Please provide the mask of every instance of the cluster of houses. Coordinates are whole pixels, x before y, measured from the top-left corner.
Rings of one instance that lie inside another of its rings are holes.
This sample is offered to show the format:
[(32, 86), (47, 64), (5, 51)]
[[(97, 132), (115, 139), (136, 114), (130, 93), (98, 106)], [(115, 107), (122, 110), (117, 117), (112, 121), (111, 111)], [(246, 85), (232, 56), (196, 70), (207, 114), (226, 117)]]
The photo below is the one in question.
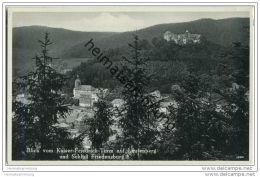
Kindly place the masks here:
[[(98, 101), (101, 97), (103, 98), (108, 95), (108, 89), (99, 88), (97, 89), (90, 85), (81, 85), (81, 82), (78, 76), (77, 75), (77, 79), (75, 81), (75, 86), (73, 90), (74, 99), (78, 99), (79, 101), (79, 105), (80, 107), (84, 107), (92, 109), (93, 108), (93, 104)], [(166, 113), (166, 105), (176, 104), (172, 99), (172, 101), (166, 98), (169, 98), (166, 96), (161, 96), (159, 89), (154, 91), (149, 94), (153, 96), (159, 100), (169, 100), (162, 102), (162, 107), (161, 111)], [(112, 106), (120, 108), (124, 104), (124, 100), (120, 98), (116, 98), (111, 101)], [(165, 108), (164, 106), (165, 104)]]
[[(70, 112), (65, 119), (59, 119), (59, 123), (53, 126), (58, 126), (66, 129), (70, 132), (72, 137), (76, 137), (86, 130), (85, 120), (94, 116), (94, 103), (108, 94), (108, 89), (96, 88), (90, 85), (82, 85), (79, 77), (77, 76), (74, 86), (73, 93), (73, 98), (78, 100), (79, 102), (78, 106), (74, 105), (70, 106), (71, 111)], [(159, 111), (167, 114), (168, 112), (167, 108), (168, 106), (176, 104), (175, 102), (168, 98), (168, 96), (162, 96), (159, 90), (152, 91), (150, 94), (154, 96), (159, 100), (162, 99), (167, 101), (161, 101), (161, 106)], [(124, 104), (124, 100), (120, 98), (116, 98), (111, 100), (112, 109), (121, 109)], [(116, 122), (111, 129), (119, 134), (121, 131)], [(91, 145), (90, 141), (87, 138), (84, 140), (86, 149)], [(115, 134), (114, 136), (110, 137), (110, 140), (114, 140), (116, 136)], [(115, 118), (116, 121), (116, 117)]]

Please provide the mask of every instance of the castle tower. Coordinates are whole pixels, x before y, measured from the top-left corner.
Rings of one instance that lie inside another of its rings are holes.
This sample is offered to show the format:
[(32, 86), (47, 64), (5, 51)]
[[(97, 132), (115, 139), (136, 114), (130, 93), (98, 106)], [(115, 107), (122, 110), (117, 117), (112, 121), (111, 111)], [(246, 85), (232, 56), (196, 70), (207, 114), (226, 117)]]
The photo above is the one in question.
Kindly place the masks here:
[(79, 89), (81, 85), (81, 82), (79, 78), (79, 75), (77, 75), (77, 79), (75, 80), (75, 84), (74, 88), (77, 89)]

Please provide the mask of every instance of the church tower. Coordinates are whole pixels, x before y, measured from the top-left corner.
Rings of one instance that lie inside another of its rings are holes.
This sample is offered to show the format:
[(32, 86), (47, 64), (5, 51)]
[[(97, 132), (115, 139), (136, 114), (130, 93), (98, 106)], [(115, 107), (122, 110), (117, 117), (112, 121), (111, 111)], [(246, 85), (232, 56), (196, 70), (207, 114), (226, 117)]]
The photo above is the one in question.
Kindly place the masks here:
[(186, 30), (185, 32), (185, 36), (188, 40), (190, 38), (190, 34), (188, 30)]
[(77, 75), (77, 80), (76, 78), (75, 83), (73, 91), (74, 98), (79, 99), (80, 95), (80, 92), (81, 82), (79, 78), (79, 75)]
[(79, 78), (79, 75), (77, 75), (77, 79), (75, 80), (75, 84), (74, 88), (77, 89), (79, 89), (81, 85), (81, 82)]

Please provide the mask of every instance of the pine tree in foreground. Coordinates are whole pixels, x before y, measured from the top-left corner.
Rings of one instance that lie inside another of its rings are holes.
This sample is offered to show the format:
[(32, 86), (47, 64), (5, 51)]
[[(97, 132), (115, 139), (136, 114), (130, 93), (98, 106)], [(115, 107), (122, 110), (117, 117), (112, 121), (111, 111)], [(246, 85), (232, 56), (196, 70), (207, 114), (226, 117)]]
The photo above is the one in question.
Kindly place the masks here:
[[(158, 111), (158, 103), (155, 102), (155, 98), (151, 95), (148, 94), (148, 86), (151, 79), (146, 69), (147, 67), (148, 58), (142, 57), (142, 51), (139, 42), (138, 36), (134, 36), (134, 42), (129, 45), (132, 54), (130, 59), (125, 59), (125, 63), (124, 67), (126, 74), (130, 79), (127, 84), (133, 86), (130, 88), (125, 86), (123, 90), (123, 98), (125, 102), (124, 107), (125, 112), (120, 119), (119, 122), (122, 129), (122, 137), (121, 141), (124, 148), (135, 148), (133, 149), (144, 148), (149, 149), (153, 144), (155, 140), (156, 136), (156, 118), (154, 112)], [(148, 105), (144, 98), (149, 99), (149, 103), (154, 103)], [(132, 157), (135, 159), (140, 159), (140, 157)]]
[(112, 127), (113, 121), (112, 116), (113, 114), (111, 108), (111, 107), (104, 97), (102, 92), (102, 96), (99, 96), (99, 97), (98, 101), (94, 103), (94, 117), (90, 118), (85, 121), (85, 123), (87, 126), (87, 135), (92, 143), (92, 148), (98, 149), (103, 148), (104, 148), (104, 144), (109, 140), (109, 138), (112, 134), (111, 125)]
[(161, 152), (167, 158), (171, 160), (175, 159), (182, 160), (221, 160), (225, 159), (225, 154), (224, 149), (229, 136), (230, 129), (232, 126), (228, 117), (222, 112), (217, 111), (217, 105), (215, 101), (211, 99), (211, 83), (208, 83), (196, 74), (192, 73), (182, 81), (181, 86), (182, 90), (173, 92), (174, 98), (178, 106), (169, 108), (170, 112), (169, 117), (174, 124), (174, 129), (163, 137), (162, 141)]
[[(51, 66), (53, 58), (48, 55), (48, 48), (52, 43), (49, 38), (48, 32), (46, 33), (43, 41), (39, 40), (40, 45), (42, 50), (40, 55), (35, 55), (36, 66), (35, 70), (29, 73), (28, 75), (21, 78), (19, 83), (17, 83), (19, 88), (23, 90), (28, 96), (28, 103), (26, 104), (14, 101), (13, 106), (13, 113), (14, 111), (13, 120), (13, 152), (15, 152), (13, 159), (37, 159), (41, 160), (46, 159), (50, 160), (59, 158), (56, 153), (44, 153), (43, 149), (52, 149), (56, 150), (56, 148), (69, 147), (74, 146), (74, 142), (70, 137), (68, 132), (63, 128), (56, 126), (59, 122), (58, 119), (62, 118), (64, 119), (69, 110), (68, 107), (63, 105), (64, 99), (61, 95), (61, 90), (65, 80), (64, 76), (56, 72)], [(34, 155), (27, 152), (27, 148), (40, 148), (38, 153)]]

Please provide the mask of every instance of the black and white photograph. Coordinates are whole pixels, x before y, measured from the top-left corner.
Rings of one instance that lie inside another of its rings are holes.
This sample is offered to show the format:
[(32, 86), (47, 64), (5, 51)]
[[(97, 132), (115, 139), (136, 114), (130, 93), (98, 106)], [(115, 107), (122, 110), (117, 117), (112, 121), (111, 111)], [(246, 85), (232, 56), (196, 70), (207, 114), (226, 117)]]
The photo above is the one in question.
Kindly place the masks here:
[(253, 119), (252, 108), (252, 33), (252, 7), (248, 6), (217, 6), (198, 7), (192, 6), (183, 7), (147, 6), (127, 6), (58, 7), (27, 7), (7, 7), (8, 21), (8, 74), (9, 90), (8, 143), (9, 159), (13, 162), (39, 161), (44, 162), (85, 162), (92, 165), (96, 162), (119, 162), (160, 162), (175, 163), (192, 161), (225, 162), (252, 162), (253, 153), (252, 124)]

